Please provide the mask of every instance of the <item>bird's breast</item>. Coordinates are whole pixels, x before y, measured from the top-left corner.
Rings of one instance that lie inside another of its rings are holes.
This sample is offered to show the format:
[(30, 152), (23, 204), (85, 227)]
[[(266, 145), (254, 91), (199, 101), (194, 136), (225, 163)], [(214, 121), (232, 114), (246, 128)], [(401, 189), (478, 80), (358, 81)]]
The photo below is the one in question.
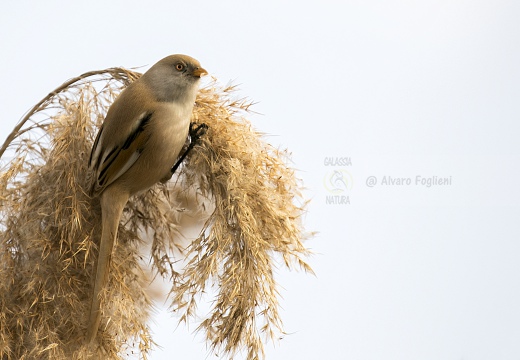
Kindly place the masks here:
[[(171, 159), (176, 159), (185, 142), (188, 135), (190, 119), (191, 119), (192, 106), (188, 107), (169, 103), (163, 103), (154, 111), (152, 120), (150, 123), (150, 134), (149, 145), (155, 154), (161, 154), (165, 159), (160, 161), (171, 162)], [(169, 164), (171, 167), (173, 164)]]

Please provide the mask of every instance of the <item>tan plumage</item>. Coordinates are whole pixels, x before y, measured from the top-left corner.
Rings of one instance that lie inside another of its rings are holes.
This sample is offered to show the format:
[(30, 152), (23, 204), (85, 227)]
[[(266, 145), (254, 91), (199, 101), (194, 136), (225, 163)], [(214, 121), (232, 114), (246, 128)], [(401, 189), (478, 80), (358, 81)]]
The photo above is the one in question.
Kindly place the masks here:
[(187, 138), (191, 114), (197, 91), (197, 84), (200, 76), (206, 73), (197, 60), (185, 55), (171, 55), (161, 60), (153, 66), (140, 78), (126, 88), (111, 106), (94, 142), (89, 161), (91, 187), (89, 192), (93, 196), (100, 196), (102, 215), (102, 231), (90, 313), (86, 339), (89, 344), (95, 339), (101, 318), (100, 295), (108, 280), (110, 260), (122, 211), (130, 196), (148, 188), (171, 175), (170, 171), (176, 160)]

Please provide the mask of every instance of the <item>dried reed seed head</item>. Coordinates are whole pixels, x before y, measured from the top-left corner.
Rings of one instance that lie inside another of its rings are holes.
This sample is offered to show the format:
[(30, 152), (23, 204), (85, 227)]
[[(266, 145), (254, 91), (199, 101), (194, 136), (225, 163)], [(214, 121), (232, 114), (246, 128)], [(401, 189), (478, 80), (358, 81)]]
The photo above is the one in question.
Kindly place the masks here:
[[(187, 159), (178, 176), (179, 186), (212, 201), (213, 207), (200, 234), (184, 251), (185, 265), (182, 271), (175, 271), (171, 252), (176, 246), (179, 230), (177, 203), (180, 188), (160, 184), (129, 201), (122, 219), (110, 274), (110, 284), (105, 292), (100, 341), (98, 349), (88, 349), (82, 345), (92, 287), (91, 280), (100, 230), (100, 212), (98, 201), (87, 197), (85, 179), (87, 161), (93, 137), (114, 97), (141, 74), (118, 68), (87, 73), (65, 83), (36, 105), (16, 127), (0, 150), (1, 157), (7, 149), (13, 158), (2, 166), (0, 181), (1, 226), (0, 238), (0, 359), (38, 358), (61, 359), (99, 357), (106, 359), (124, 359), (126, 352), (139, 351), (145, 359), (153, 344), (146, 322), (151, 305), (143, 288), (143, 276), (139, 263), (139, 247), (145, 235), (152, 239), (151, 257), (154, 268), (163, 276), (171, 276), (173, 280), (170, 296), (172, 309), (178, 312), (181, 321), (194, 320), (200, 295), (214, 285), (217, 291), (210, 314), (199, 326), (214, 350), (231, 356), (243, 349), (249, 359), (263, 358), (263, 341), (276, 338), (283, 330), (278, 310), (278, 291), (273, 274), (279, 256), (289, 268), (295, 264), (307, 271), (312, 271), (303, 259), (309, 252), (302, 243), (305, 236), (301, 219), (305, 204), (301, 197), (301, 185), (291, 168), (287, 166), (288, 154), (267, 144), (243, 116), (252, 104), (244, 100), (232, 100), (233, 87), (220, 88), (215, 82), (199, 91), (192, 120), (209, 125), (209, 131)], [(41, 115), (53, 111), (49, 118)]]

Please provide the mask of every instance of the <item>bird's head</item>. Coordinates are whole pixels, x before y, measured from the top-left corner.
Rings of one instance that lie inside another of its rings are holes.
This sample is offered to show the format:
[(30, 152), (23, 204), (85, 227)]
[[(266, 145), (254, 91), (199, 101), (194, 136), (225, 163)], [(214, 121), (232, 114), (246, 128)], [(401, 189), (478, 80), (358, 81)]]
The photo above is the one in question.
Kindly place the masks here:
[(152, 90), (157, 97), (158, 100), (171, 102), (181, 100), (186, 96), (194, 97), (197, 89), (197, 84), (201, 76), (206, 75), (207, 71), (201, 66), (198, 60), (186, 55), (177, 54), (168, 56), (159, 61), (148, 70), (142, 77), (142, 78)]

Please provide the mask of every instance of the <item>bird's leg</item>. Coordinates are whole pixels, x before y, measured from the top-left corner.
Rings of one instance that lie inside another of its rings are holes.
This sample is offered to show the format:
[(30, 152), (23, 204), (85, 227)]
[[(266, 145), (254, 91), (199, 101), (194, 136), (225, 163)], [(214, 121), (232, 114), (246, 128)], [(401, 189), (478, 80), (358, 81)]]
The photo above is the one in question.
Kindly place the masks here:
[(205, 123), (197, 124), (192, 122), (190, 124), (189, 131), (190, 143), (185, 151), (177, 161), (170, 171), (171, 175), (173, 175), (182, 162), (186, 157), (199, 140), (207, 131), (208, 127)]

